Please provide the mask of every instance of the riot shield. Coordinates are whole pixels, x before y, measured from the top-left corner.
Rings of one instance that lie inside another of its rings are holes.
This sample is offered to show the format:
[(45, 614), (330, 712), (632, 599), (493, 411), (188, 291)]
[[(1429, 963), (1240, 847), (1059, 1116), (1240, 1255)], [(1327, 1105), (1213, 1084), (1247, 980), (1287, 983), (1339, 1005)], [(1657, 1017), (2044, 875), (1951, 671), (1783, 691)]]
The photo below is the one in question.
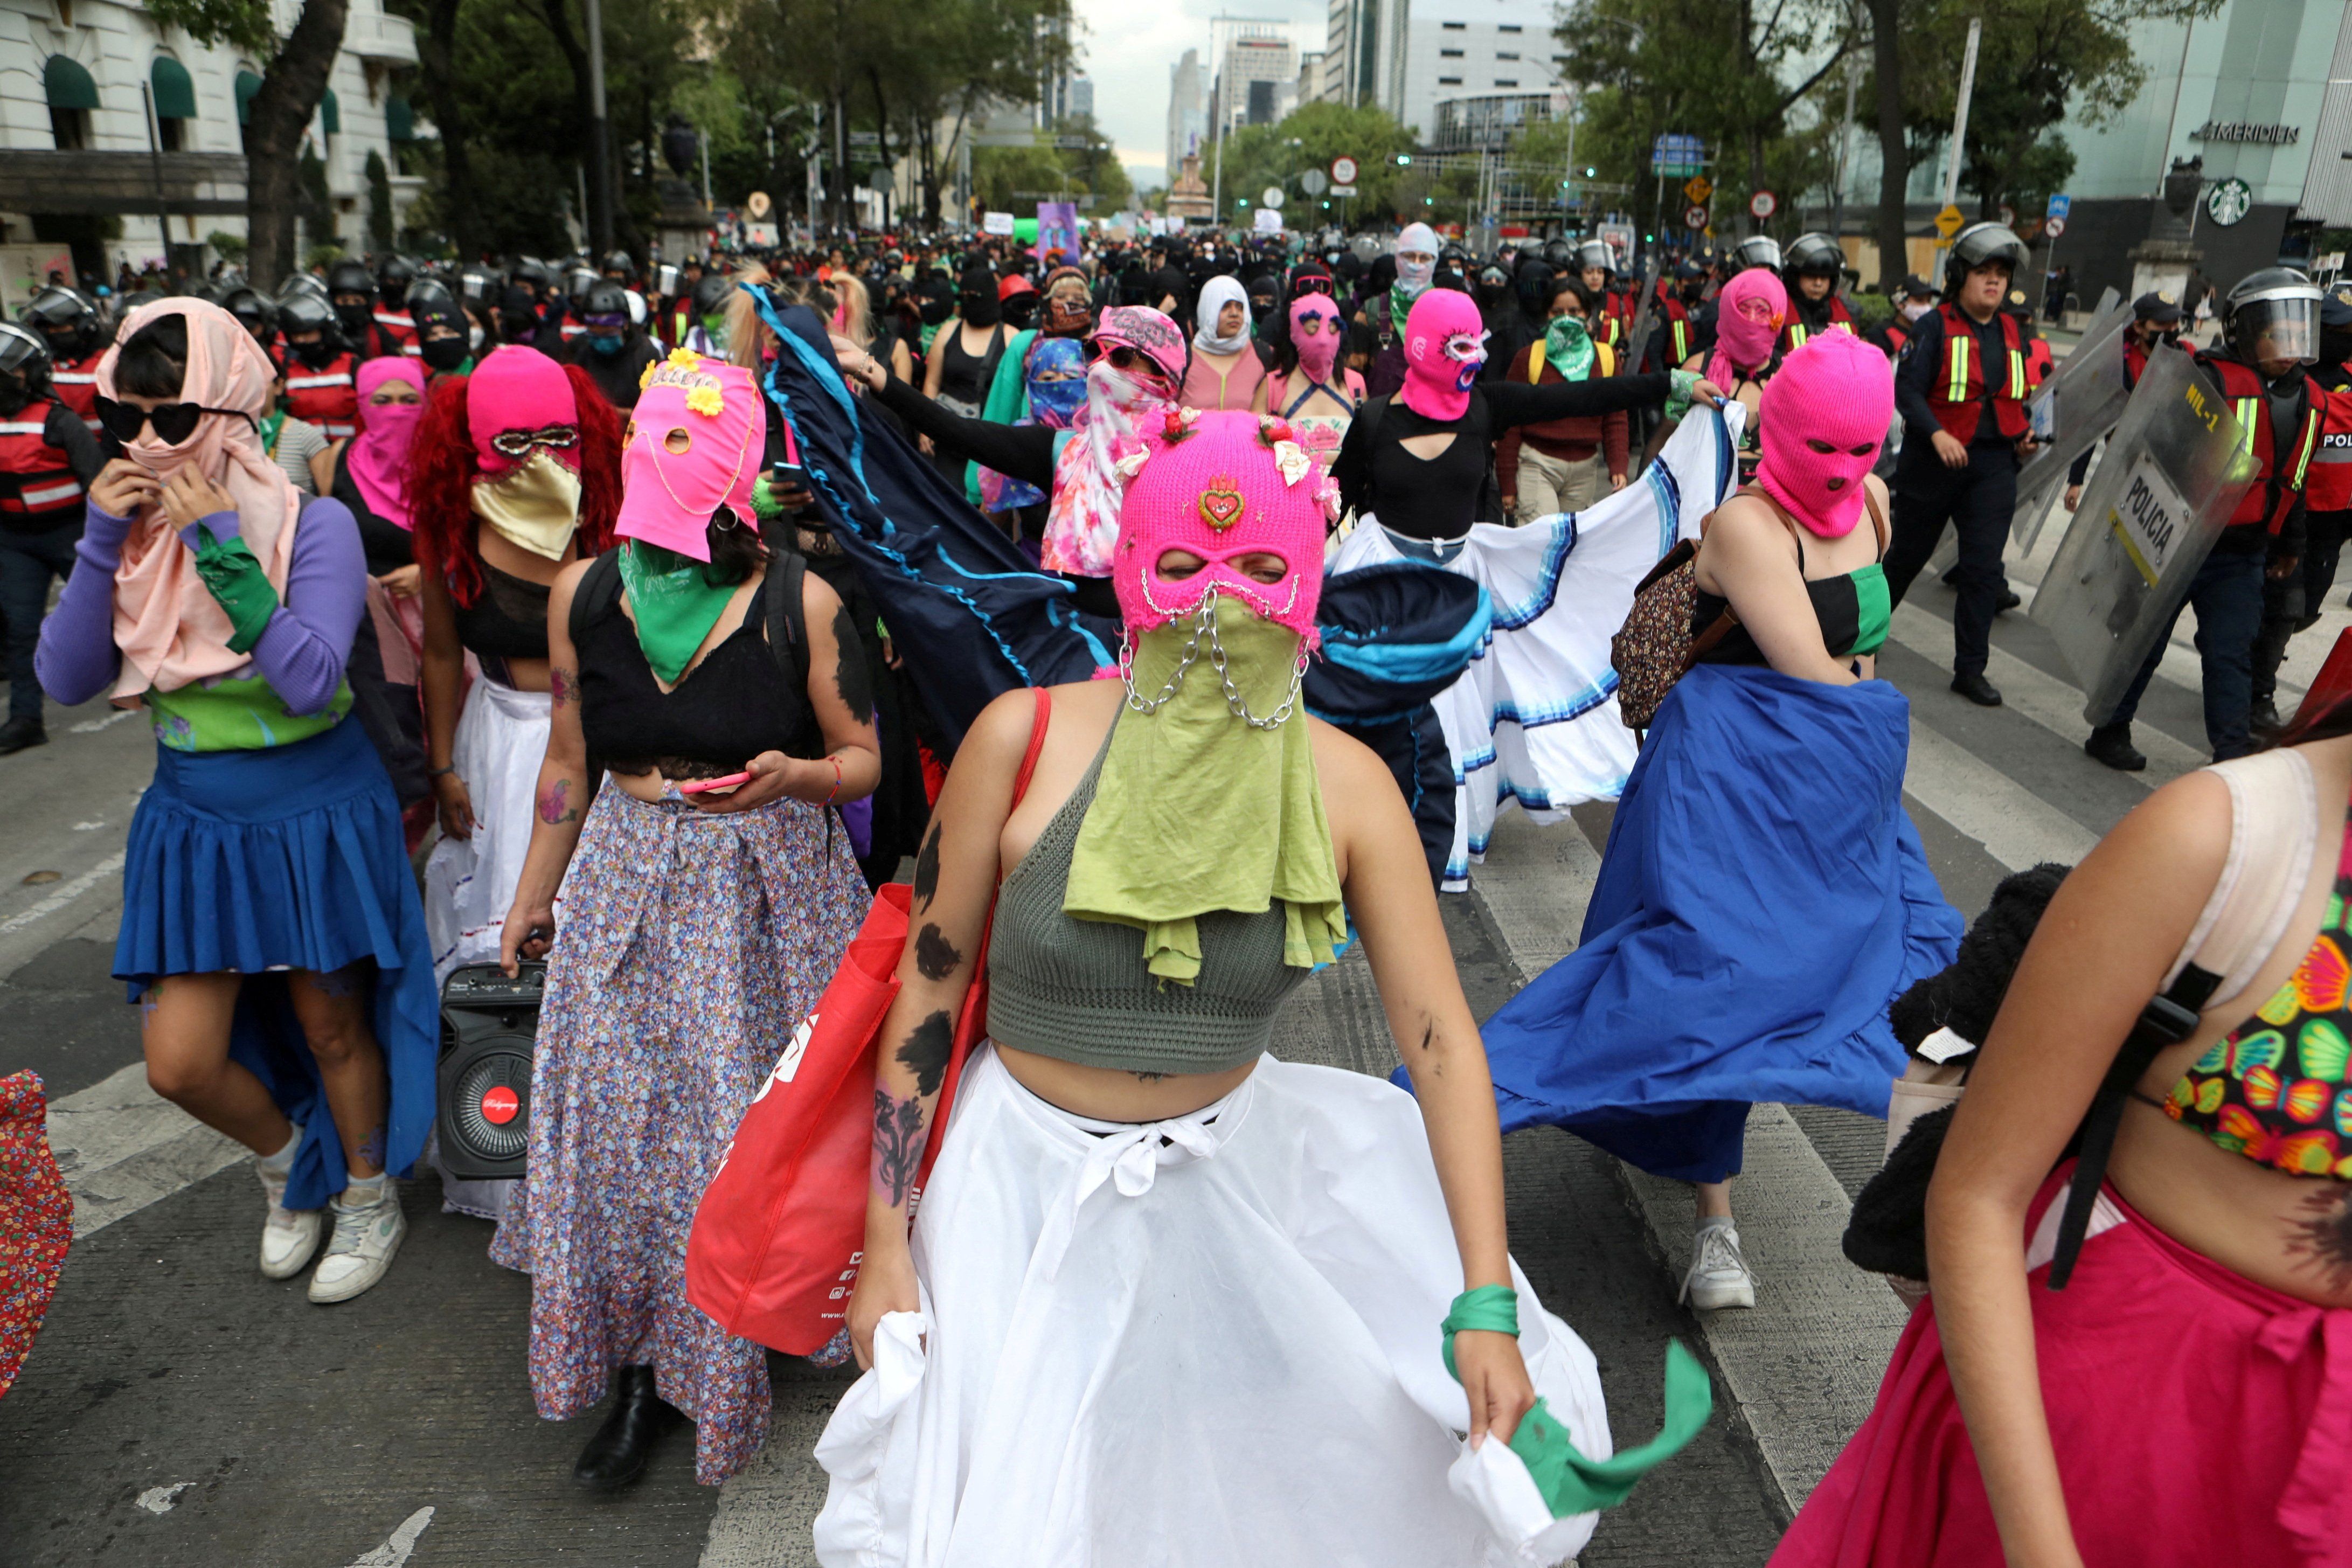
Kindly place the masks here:
[[(1639, 304), (1632, 322), (1626, 345), (1629, 363), (1623, 366), (1624, 374), (1639, 374), (1643, 368), (1640, 356), (1645, 353), (1649, 337), (1655, 325), (1657, 313), (1655, 286), (1660, 271), (1660, 256), (1654, 250), (1644, 270), (1638, 297)], [(1669, 370), (1680, 367), (1668, 365)]]
[(2187, 353), (2164, 353), (2150, 359), (2035, 597), (2031, 618), (2049, 630), (2070, 670), (2087, 695), (2084, 717), (2095, 725), (2106, 721), (2168, 622), (2231, 513), (2259, 470), (2252, 456), (2241, 452), (2238, 425), (2228, 402)]
[(2011, 535), (2021, 555), (2033, 548), (2049, 510), (2047, 503), (2052, 488), (2060, 484), (2074, 461), (2111, 430), (2121, 416), (2131, 390), (2125, 376), (2124, 339), (2135, 317), (2130, 305), (2111, 287), (2073, 351), (2030, 401), (2032, 423), (2041, 446), (2020, 468)]

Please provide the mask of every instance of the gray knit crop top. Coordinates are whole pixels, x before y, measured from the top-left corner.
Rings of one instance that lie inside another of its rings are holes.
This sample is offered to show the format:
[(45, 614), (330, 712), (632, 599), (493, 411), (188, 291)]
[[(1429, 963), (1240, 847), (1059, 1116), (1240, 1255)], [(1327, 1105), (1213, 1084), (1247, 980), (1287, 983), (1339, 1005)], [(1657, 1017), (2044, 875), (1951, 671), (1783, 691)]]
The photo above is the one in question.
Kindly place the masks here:
[(1076, 788), (1001, 886), (990, 948), (988, 1023), (991, 1038), (1005, 1046), (1082, 1065), (1135, 1072), (1209, 1075), (1251, 1063), (1268, 1047), (1274, 1015), (1307, 972), (1284, 964), (1286, 915), (1279, 900), (1255, 915), (1215, 910), (1198, 918), (1202, 969), (1193, 986), (1163, 984), (1145, 969), (1142, 932), (1132, 926), (1072, 918), (1062, 911), (1074, 849), (1108, 748), (1108, 738)]

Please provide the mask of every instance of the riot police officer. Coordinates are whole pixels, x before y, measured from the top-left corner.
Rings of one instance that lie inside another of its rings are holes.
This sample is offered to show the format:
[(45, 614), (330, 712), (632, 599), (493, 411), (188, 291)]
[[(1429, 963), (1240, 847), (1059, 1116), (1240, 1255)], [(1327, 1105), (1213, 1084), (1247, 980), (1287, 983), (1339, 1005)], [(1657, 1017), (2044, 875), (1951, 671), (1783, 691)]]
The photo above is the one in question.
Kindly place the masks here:
[(401, 352), (415, 354), (419, 332), (408, 296), (419, 275), (414, 262), (396, 253), (388, 253), (378, 261), (375, 275), (377, 297), (372, 318), (383, 335)]
[(1899, 358), (1908, 342), (1913, 326), (1919, 317), (1933, 310), (1940, 296), (1935, 286), (1916, 275), (1906, 276), (1892, 295), (1894, 310), (1889, 319), (1869, 333), (1870, 340), (1886, 353), (1890, 360)]
[[(2305, 485), (2329, 400), (2305, 372), (2318, 358), (2320, 291), (2294, 268), (2267, 268), (2250, 274), (2229, 291), (2222, 307), (2223, 343), (2195, 354), (2197, 363), (2231, 405), (2260, 470), (2190, 583), (2184, 605), (2196, 608), (2207, 735), (2216, 761), (2242, 755), (2252, 749), (2254, 647), (2265, 616), (2266, 584), (2295, 585), (2305, 541)], [(2130, 744), (2130, 723), (2168, 641), (2177, 608), (2115, 712), (2085, 742), (2085, 751), (2096, 760), (2121, 772), (2144, 768), (2147, 759)], [(2301, 615), (2300, 595), (2273, 598), (2281, 619)]]
[[(2320, 305), (2318, 361), (2305, 374), (2322, 398), (2319, 442), (2312, 455), (2305, 484), (2305, 527), (2300, 570), (2288, 579), (2266, 583), (2265, 616), (2253, 653), (2252, 723), (2256, 731), (2278, 728), (2274, 681), (2289, 638), (2316, 622), (2326, 595), (2333, 584), (2347, 526), (2352, 526), (2352, 288), (2339, 288), (2328, 293)], [(2300, 604), (2289, 603), (2291, 591), (2300, 589)]]
[(343, 342), (336, 312), (320, 298), (309, 290), (296, 290), (282, 297), (278, 307), (278, 322), (286, 342), (284, 407), (291, 416), (318, 426), (330, 441), (349, 437), (356, 433), (358, 402), (355, 378), (360, 359)]
[(2007, 226), (1985, 221), (1960, 230), (1947, 258), (1944, 303), (1918, 318), (1896, 376), (1896, 405), (1907, 431), (1895, 481), (1891, 542), (1885, 565), (1891, 596), (1897, 605), (1950, 523), (1958, 532), (1953, 690), (1980, 706), (1999, 706), (2002, 697), (1985, 677), (1991, 622), (2006, 592), (2001, 559), (2014, 507), (2019, 463), (2032, 447), (2028, 415), (2025, 346), (2016, 318), (2002, 309), (2012, 279), (2027, 263), (2025, 247)]
[(82, 420), (93, 438), (100, 429), (95, 408), (95, 367), (106, 346), (104, 323), (98, 307), (78, 289), (53, 283), (40, 289), (20, 312), (20, 321), (44, 341), (50, 357), (52, 395)]
[(5, 616), (10, 716), (0, 726), (0, 756), (46, 742), (42, 693), (35, 671), (35, 657), (51, 582), (69, 574), (84, 521), (86, 489), (102, 467), (99, 446), (78, 415), (53, 396), (50, 349), (40, 334), (18, 325), (0, 323), (0, 616)]
[(1845, 270), (1844, 253), (1833, 237), (1820, 231), (1801, 235), (1787, 248), (1781, 272), (1790, 300), (1790, 315), (1780, 343), (1782, 353), (1792, 352), (1817, 332), (1836, 329), (1854, 331), (1852, 315), (1837, 293)]

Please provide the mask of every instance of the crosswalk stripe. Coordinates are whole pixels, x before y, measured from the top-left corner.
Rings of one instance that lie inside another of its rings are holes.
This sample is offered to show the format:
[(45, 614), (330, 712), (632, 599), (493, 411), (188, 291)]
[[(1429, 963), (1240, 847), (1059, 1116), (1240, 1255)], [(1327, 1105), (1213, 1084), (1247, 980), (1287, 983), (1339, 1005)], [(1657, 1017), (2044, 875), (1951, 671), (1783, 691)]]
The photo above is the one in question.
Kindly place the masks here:
[(1913, 718), (1910, 728), (1911, 744), (1904, 791), (1958, 830), (1982, 844), (1988, 853), (2015, 871), (2050, 859), (2074, 865), (2095, 844), (2098, 835), (1958, 744)]

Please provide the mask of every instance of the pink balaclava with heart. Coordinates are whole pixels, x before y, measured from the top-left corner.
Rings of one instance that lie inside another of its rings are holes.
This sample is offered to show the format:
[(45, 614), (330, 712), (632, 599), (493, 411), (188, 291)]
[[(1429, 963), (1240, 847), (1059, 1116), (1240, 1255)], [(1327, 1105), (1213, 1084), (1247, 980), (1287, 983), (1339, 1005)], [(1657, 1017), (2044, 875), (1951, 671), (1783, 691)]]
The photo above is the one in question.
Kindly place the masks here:
[[(1212, 590), (1300, 635), (1311, 647), (1319, 640), (1315, 620), (1323, 573), (1324, 545), (1336, 489), (1281, 420), (1241, 411), (1223, 411), (1172, 419), (1165, 436), (1155, 431), (1147, 458), (1126, 489), (1111, 578), (1128, 631), (1135, 636), (1193, 615)], [(1263, 552), (1281, 558), (1286, 574), (1273, 584), (1257, 582), (1235, 564), (1243, 556)], [(1158, 563), (1170, 550), (1186, 551), (1207, 563), (1199, 572), (1178, 580), (1161, 576)]]
[(763, 405), (750, 369), (682, 351), (650, 369), (631, 417), (622, 456), (624, 491), (614, 532), (706, 563), (710, 559), (707, 528), (719, 507), (729, 507), (743, 527), (757, 530), (752, 497), (765, 434)]
[[(1876, 461), (1894, 413), (1893, 373), (1883, 353), (1849, 332), (1821, 332), (1788, 356), (1763, 389), (1759, 412), (1760, 458), (1755, 480), (1811, 532), (1825, 538), (1843, 537), (1857, 524), (1864, 503), (1864, 480)], [(1831, 451), (1817, 451), (1815, 443), (1828, 444)]]
[(1485, 325), (1473, 298), (1456, 289), (1431, 288), (1412, 304), (1404, 330), (1405, 381), (1398, 396), (1407, 406), (1430, 418), (1450, 421), (1461, 418), (1468, 407), (1470, 391), (1486, 357)]

